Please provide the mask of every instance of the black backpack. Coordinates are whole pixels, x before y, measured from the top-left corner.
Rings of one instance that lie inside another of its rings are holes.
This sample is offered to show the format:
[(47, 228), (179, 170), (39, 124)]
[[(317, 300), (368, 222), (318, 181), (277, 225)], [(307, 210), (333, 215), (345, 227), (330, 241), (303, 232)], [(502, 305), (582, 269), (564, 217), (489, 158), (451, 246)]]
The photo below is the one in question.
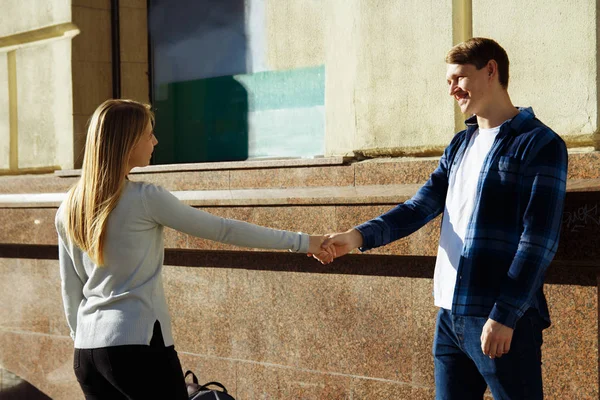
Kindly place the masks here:
[[(187, 385), (188, 396), (189, 400), (235, 400), (232, 396), (228, 394), (225, 386), (218, 382), (211, 382), (201, 385), (198, 384), (198, 379), (192, 371), (188, 370), (185, 374), (186, 379), (190, 374), (192, 377), (192, 383), (186, 383)], [(215, 389), (210, 389), (209, 386), (215, 386), (219, 388), (219, 390)]]

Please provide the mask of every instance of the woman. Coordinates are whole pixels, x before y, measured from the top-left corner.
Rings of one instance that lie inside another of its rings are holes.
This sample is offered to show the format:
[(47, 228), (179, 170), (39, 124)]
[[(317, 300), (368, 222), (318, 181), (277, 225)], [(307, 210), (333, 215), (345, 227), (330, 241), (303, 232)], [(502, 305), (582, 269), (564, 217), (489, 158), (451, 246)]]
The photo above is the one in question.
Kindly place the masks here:
[(161, 275), (164, 251), (163, 225), (192, 235), (244, 247), (279, 249), (318, 254), (325, 260), (332, 258), (320, 248), (323, 237), (265, 228), (243, 222), (221, 218), (185, 205), (165, 189), (151, 184), (128, 181), (127, 175), (133, 167), (147, 166), (157, 140), (153, 133), (153, 116), (149, 106), (128, 100), (108, 100), (98, 107), (90, 120), (80, 181), (70, 191), (57, 213), (56, 226), (59, 236), (59, 255), (63, 302), (75, 348), (74, 359), (75, 374), (87, 399), (188, 399), (180, 363), (173, 345), (170, 319), (164, 293)]

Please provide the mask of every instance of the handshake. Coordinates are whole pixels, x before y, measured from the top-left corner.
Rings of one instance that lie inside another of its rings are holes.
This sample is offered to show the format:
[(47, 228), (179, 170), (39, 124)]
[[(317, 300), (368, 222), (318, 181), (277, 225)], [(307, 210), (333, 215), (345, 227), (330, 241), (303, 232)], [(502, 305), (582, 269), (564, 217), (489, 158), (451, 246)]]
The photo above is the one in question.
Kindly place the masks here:
[(348, 253), (357, 248), (361, 247), (363, 243), (363, 238), (359, 231), (355, 229), (351, 229), (345, 232), (322, 235), (311, 235), (309, 245), (307, 256), (312, 257), (318, 260), (323, 264), (329, 264), (336, 258), (340, 257)]

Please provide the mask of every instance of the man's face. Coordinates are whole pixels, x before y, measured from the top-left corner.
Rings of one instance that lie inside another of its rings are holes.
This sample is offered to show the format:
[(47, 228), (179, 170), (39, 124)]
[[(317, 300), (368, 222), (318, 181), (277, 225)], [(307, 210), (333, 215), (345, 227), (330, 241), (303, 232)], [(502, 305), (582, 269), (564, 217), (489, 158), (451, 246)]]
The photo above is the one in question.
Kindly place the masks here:
[(449, 95), (453, 96), (457, 102), (463, 114), (471, 115), (480, 113), (485, 109), (489, 100), (491, 82), (487, 66), (479, 70), (472, 64), (448, 64), (446, 77), (449, 88)]

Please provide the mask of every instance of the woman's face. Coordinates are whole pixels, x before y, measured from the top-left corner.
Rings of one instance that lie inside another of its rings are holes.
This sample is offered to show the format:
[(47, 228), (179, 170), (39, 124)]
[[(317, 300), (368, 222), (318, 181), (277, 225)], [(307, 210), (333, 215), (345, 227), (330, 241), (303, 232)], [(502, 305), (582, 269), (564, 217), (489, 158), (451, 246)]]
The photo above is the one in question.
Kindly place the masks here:
[(149, 165), (152, 154), (154, 147), (158, 142), (154, 134), (151, 123), (149, 123), (142, 136), (138, 142), (134, 147), (130, 156), (129, 163), (129, 169), (136, 167), (143, 167)]

